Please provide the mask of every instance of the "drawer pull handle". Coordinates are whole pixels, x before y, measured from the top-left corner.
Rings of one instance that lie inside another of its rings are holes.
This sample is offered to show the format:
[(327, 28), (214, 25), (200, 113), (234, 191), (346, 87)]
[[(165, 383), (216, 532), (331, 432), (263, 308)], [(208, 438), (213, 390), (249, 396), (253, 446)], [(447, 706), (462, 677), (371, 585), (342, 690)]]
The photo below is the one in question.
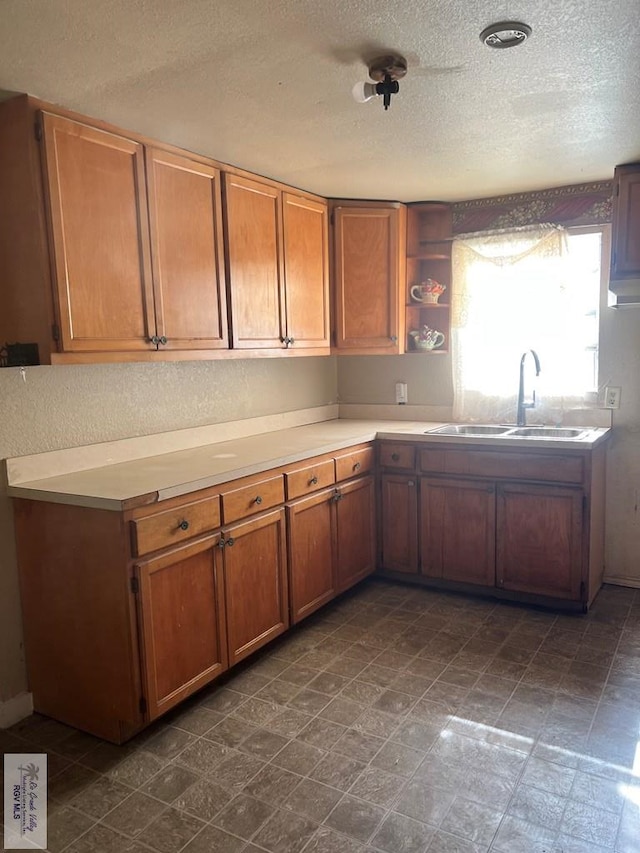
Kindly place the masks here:
[(318, 482), (318, 477), (314, 475), (309, 481), (309, 485), (316, 485)]
[(178, 525), (178, 529), (185, 531), (189, 529), (189, 523), (186, 519), (181, 521)]
[(353, 466), (353, 470), (356, 471), (360, 470), (361, 466), (361, 464), (358, 460), (357, 462), (355, 462)]
[(263, 500), (261, 496), (259, 495), (257, 496), (256, 496), (254, 500), (255, 504), (259, 505), (261, 504)]
[(391, 454), (391, 457), (392, 461), (397, 462), (398, 462), (400, 458), (400, 454), (396, 452), (395, 452)]

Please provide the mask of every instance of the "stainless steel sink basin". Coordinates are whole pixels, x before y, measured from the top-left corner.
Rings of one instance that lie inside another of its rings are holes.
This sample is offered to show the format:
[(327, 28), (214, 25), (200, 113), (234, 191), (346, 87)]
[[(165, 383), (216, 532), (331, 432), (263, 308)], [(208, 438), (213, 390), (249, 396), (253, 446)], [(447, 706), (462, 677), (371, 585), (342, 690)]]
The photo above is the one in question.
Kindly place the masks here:
[(469, 436), (486, 435), (503, 435), (510, 431), (509, 427), (495, 425), (461, 425), (451, 424), (434, 429), (426, 431), (426, 434), (455, 435)]
[(549, 438), (575, 438), (587, 432), (582, 428), (553, 428), (532, 426), (530, 427), (521, 427), (510, 430), (509, 434), (513, 436)]

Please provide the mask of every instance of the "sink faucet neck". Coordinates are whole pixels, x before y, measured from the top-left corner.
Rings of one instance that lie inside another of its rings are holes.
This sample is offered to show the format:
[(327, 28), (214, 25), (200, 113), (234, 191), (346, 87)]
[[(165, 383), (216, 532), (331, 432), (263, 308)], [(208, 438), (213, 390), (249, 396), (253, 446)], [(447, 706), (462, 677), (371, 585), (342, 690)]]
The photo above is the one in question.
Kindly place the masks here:
[(524, 352), (521, 357), (519, 372), (519, 382), (517, 406), (517, 426), (526, 426), (526, 409), (535, 407), (535, 388), (532, 392), (532, 397), (530, 402), (525, 402), (524, 373), (525, 364), (527, 356), (530, 353), (534, 360), (536, 372), (536, 376), (540, 375), (541, 367), (539, 358), (535, 350), (531, 349)]

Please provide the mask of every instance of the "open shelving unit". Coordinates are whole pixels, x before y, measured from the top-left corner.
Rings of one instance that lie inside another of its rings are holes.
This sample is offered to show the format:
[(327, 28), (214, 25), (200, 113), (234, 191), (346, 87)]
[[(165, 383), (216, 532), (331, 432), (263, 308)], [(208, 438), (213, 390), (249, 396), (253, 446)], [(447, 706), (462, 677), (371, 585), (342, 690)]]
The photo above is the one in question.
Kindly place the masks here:
[[(407, 220), (407, 257), (405, 298), (406, 332), (405, 351), (429, 355), (446, 354), (450, 348), (451, 308), (451, 253), (453, 236), (452, 231), (452, 213), (450, 204), (438, 202), (426, 202), (408, 205)], [(437, 303), (422, 303), (411, 297), (411, 288), (429, 279), (436, 281), (445, 286), (445, 291), (441, 294)], [(423, 350), (416, 347), (411, 332), (420, 330), (425, 325), (444, 334), (443, 345), (431, 350)]]

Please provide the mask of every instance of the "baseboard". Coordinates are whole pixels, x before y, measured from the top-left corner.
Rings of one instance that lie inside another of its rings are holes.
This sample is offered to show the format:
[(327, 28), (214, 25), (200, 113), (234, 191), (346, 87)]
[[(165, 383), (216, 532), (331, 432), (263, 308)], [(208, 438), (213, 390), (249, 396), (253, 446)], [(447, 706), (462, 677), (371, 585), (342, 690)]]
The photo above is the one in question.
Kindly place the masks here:
[(33, 698), (31, 692), (23, 692), (10, 699), (0, 703), (0, 729), (6, 729), (28, 716), (33, 712)]
[(635, 577), (613, 576), (606, 575), (603, 579), (603, 583), (606, 584), (616, 585), (625, 587), (636, 588), (640, 588), (640, 578)]

